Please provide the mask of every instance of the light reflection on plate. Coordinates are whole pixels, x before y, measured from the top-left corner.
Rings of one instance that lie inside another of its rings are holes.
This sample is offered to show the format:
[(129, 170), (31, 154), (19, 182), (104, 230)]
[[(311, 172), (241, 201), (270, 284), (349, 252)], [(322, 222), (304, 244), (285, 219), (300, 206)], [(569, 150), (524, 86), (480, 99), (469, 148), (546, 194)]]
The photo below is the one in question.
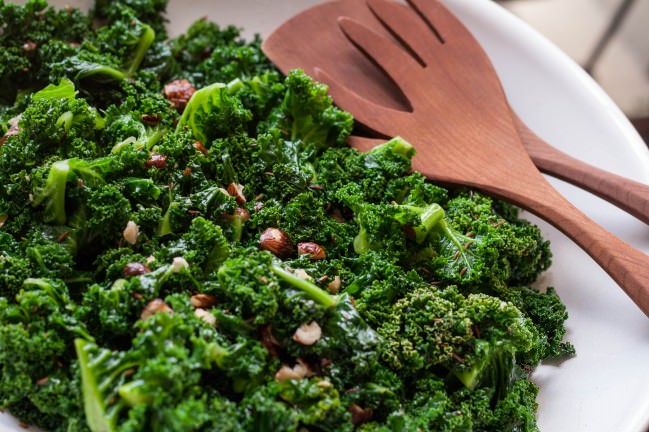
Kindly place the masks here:
[[(649, 321), (614, 283), (588, 256), (552, 227), (531, 216), (552, 243), (554, 266), (538, 281), (541, 286), (553, 285), (569, 309), (568, 338), (577, 348), (577, 357), (559, 364), (540, 366), (532, 377), (540, 386), (538, 418), (542, 432), (645, 432), (649, 424)], [(513, 108), (537, 134), (558, 148), (589, 163), (649, 184), (649, 151), (625, 117), (603, 91), (570, 59), (525, 24), (489, 0), (447, 0), (446, 4), (458, 15), (480, 40), (495, 64)], [(179, 34), (194, 20), (204, 16), (223, 25), (233, 24), (244, 28), (247, 36), (257, 32), (264, 35), (294, 13), (318, 1), (312, 0), (171, 0), (168, 10), (172, 35)], [(649, 253), (649, 227), (592, 195), (564, 183), (552, 180), (559, 191), (597, 222), (632, 245)], [(24, 431), (9, 415), (0, 414), (0, 431)], [(86, 7), (93, 2), (79, 0), (50, 2), (62, 6), (69, 4)]]

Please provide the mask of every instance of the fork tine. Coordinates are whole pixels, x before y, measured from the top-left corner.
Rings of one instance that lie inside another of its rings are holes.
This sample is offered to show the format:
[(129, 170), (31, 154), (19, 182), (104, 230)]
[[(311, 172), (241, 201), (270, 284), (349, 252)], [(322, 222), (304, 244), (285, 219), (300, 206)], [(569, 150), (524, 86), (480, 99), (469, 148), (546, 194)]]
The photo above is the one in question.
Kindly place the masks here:
[(374, 14), (389, 31), (392, 35), (413, 52), (425, 66), (434, 58), (435, 49), (440, 47), (442, 42), (440, 38), (419, 15), (419, 14), (403, 4), (385, 0), (367, 0), (368, 5)]
[(460, 32), (473, 38), (473, 36), (460, 20), (438, 0), (406, 0), (411, 7), (424, 18), (430, 27), (434, 30), (444, 43), (448, 43), (452, 44), (454, 39), (461, 39), (451, 35), (456, 35)]
[(410, 83), (417, 83), (418, 79), (403, 79), (403, 77), (412, 76), (412, 74), (422, 70), (420, 63), (402, 48), (394, 41), (375, 32), (359, 22), (349, 17), (339, 17), (338, 22), (340, 27), (348, 39), (371, 60), (377, 64), (403, 92), (408, 100), (411, 93), (416, 91), (416, 86), (411, 86)]
[[(381, 106), (360, 96), (346, 87), (320, 68), (315, 67), (314, 70), (315, 79), (328, 85), (330, 94), (337, 105), (344, 110), (355, 113), (354, 117), (357, 122), (377, 133), (387, 136), (393, 136), (397, 134), (397, 131), (392, 129), (391, 125), (401, 123), (394, 120), (406, 114), (405, 112)], [(402, 119), (407, 122), (407, 117)]]

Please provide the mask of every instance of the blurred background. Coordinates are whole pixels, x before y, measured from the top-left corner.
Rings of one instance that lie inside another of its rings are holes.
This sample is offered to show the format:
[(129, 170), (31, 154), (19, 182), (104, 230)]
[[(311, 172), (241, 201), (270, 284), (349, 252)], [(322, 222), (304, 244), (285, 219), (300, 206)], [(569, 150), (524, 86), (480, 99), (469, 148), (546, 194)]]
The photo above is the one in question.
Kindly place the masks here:
[(649, 0), (499, 0), (498, 2), (546, 36), (587, 70), (612, 98), (631, 120), (649, 145)]

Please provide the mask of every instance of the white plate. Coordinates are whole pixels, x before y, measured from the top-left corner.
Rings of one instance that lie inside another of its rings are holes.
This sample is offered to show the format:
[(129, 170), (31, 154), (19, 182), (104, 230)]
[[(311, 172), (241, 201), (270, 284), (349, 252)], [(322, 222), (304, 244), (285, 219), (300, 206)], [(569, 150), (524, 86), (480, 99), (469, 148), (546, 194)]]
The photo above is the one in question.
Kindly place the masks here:
[[(645, 432), (649, 424), (649, 321), (602, 270), (567, 238), (548, 225), (531, 216), (551, 241), (555, 264), (542, 278), (540, 285), (553, 285), (569, 308), (568, 338), (576, 347), (578, 356), (558, 365), (542, 365), (532, 376), (540, 386), (538, 421), (542, 432)], [(446, 0), (447, 5), (472, 29), (491, 57), (502, 80), (512, 106), (533, 130), (546, 140), (562, 150), (587, 162), (649, 184), (649, 151), (625, 117), (604, 92), (580, 68), (558, 49), (524, 23), (489, 0)], [(246, 28), (246, 36), (256, 32), (266, 35), (281, 22), (317, 0), (170, 0), (169, 13), (172, 34), (179, 34), (195, 19), (205, 16), (221, 24), (233, 24)], [(558, 181), (552, 183), (571, 201), (604, 227), (636, 247), (649, 253), (649, 228), (616, 208), (583, 191)], [(0, 416), (0, 430), (22, 431), (7, 414)], [(63, 0), (52, 3), (86, 6), (92, 2)]]

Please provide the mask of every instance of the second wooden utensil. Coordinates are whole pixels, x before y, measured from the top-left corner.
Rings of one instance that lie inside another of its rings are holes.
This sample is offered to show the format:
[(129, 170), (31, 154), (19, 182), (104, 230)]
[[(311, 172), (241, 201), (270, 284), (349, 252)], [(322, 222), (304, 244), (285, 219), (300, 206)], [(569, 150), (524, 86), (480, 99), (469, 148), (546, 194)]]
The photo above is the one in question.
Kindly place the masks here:
[[(418, 28), (396, 28), (389, 32), (388, 27), (400, 25), (401, 19), (388, 19), (382, 24), (367, 6), (364, 0), (346, 0), (338, 2), (324, 3), (300, 14), (299, 23), (310, 21), (309, 25), (301, 29), (302, 42), (289, 40), (296, 35), (288, 33), (290, 27), (284, 26), (272, 34), (264, 44), (264, 51), (284, 73), (298, 66), (313, 74), (316, 65), (328, 71), (336, 80), (353, 86), (354, 91), (381, 105), (399, 109), (407, 109), (407, 103), (399, 91), (381, 72), (373, 63), (359, 54), (352, 45), (347, 42), (343, 33), (334, 29), (337, 16), (343, 15), (357, 19), (375, 31), (389, 37), (402, 37), (407, 33), (416, 33)], [(587, 164), (553, 147), (538, 136), (514, 113), (515, 124), (525, 148), (537, 167), (543, 172), (578, 186), (617, 206), (649, 225), (649, 186)], [(431, 39), (415, 37), (409, 42), (418, 49), (424, 59), (432, 51), (426, 49), (426, 43)], [(349, 79), (360, 75), (365, 78), (351, 83)], [(406, 11), (408, 6), (399, 5)], [(395, 17), (403, 16), (397, 11)]]
[[(315, 68), (316, 78), (327, 83), (337, 104), (351, 112), (362, 125), (385, 136), (400, 135), (415, 145), (418, 152), (413, 161), (413, 167), (431, 179), (444, 183), (477, 188), (526, 208), (554, 225), (577, 243), (617, 282), (645, 313), (649, 315), (649, 257), (623, 242), (594, 223), (568, 202), (540, 175), (521, 143), (514, 120), (495, 72), (478, 43), (463, 25), (436, 0), (410, 0), (408, 25), (423, 31), (420, 37), (427, 37), (435, 54), (424, 59), (417, 55), (416, 46), (402, 46), (368, 28), (356, 20), (344, 17), (344, 9), (335, 9), (348, 2), (328, 3), (330, 14), (338, 13), (338, 24), (348, 39), (373, 62), (377, 64), (400, 89), (410, 109), (406, 111), (383, 106), (362, 97), (340, 84), (328, 73)], [(314, 40), (308, 28), (325, 26), (319, 44), (326, 43), (329, 34), (338, 34), (335, 22), (322, 23), (322, 10), (312, 10), (286, 23), (266, 41), (265, 51), (275, 63), (281, 63), (282, 53), (295, 54)], [(326, 63), (328, 71), (354, 75), (352, 82), (361, 82), (366, 78), (353, 64), (338, 56), (335, 61)], [(368, 1), (378, 14), (399, 13), (401, 5), (382, 1)], [(335, 36), (330, 41), (340, 44)], [(336, 54), (334, 48), (327, 52)]]

